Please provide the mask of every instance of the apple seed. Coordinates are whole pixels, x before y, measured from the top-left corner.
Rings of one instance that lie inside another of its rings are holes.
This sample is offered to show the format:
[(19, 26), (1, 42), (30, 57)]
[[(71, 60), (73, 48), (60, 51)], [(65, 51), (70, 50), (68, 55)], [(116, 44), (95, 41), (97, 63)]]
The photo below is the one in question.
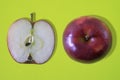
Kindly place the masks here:
[(28, 36), (26, 40), (25, 41), (25, 46), (30, 46), (33, 42), (34, 41), (33, 36)]

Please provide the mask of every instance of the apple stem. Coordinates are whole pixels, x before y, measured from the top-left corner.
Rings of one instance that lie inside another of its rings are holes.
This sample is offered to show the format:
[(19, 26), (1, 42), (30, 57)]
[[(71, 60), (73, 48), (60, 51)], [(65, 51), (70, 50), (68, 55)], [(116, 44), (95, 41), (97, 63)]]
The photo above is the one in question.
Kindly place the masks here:
[(86, 42), (87, 41), (89, 40), (89, 36), (87, 34), (85, 37)]
[(33, 33), (33, 23), (35, 22), (36, 18), (36, 13), (34, 12), (32, 13), (31, 14), (31, 19), (32, 25), (31, 36)]
[(32, 13), (31, 14), (31, 19), (32, 23), (35, 22), (36, 18), (36, 13), (34, 12)]

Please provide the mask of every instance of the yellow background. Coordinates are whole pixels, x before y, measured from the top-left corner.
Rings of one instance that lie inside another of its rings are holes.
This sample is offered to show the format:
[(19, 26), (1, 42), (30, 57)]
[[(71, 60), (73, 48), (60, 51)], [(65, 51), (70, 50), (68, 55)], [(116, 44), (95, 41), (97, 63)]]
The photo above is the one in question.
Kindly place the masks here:
[[(120, 80), (120, 29), (120, 1), (118, 0), (0, 0), (0, 80), (115, 80)], [(98, 15), (104, 17), (109, 20), (113, 26), (115, 30), (116, 36), (116, 41), (115, 39), (116, 45), (114, 42), (114, 49), (109, 57), (107, 57), (95, 63), (91, 64), (85, 64), (77, 62), (69, 58), (66, 54), (63, 47), (62, 40), (62, 35), (65, 28), (68, 23), (72, 20), (76, 18), (85, 15)], [(29, 19), (31, 11), (32, 12), (36, 12), (36, 19), (47, 19), (51, 21), (55, 26), (57, 34), (57, 46), (55, 51), (52, 57), (47, 63), (39, 65), (33, 64), (20, 64), (15, 62), (10, 55), (7, 46), (7, 40), (6, 42), (7, 37), (7, 33), (10, 26), (14, 21), (18, 19), (24, 17), (28, 17)]]

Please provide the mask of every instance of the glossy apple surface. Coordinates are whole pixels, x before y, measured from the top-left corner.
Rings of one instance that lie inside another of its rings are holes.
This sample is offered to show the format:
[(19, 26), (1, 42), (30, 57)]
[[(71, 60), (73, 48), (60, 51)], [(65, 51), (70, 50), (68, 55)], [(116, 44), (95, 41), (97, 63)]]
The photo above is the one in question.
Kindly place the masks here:
[(112, 37), (109, 27), (106, 23), (99, 19), (95, 17), (91, 16), (84, 16), (74, 20), (68, 24), (64, 32), (63, 37), (63, 43), (65, 50), (70, 57), (75, 60), (79, 61), (83, 61), (88, 62), (97, 60), (106, 55), (110, 49), (112, 42)]

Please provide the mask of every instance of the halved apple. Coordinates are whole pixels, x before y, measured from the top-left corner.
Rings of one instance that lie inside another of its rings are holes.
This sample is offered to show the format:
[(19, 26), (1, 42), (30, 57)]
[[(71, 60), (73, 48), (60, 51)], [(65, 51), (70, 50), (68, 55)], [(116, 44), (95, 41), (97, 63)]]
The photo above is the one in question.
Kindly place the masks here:
[[(54, 48), (55, 40), (54, 35), (54, 31), (52, 27), (48, 21), (44, 20), (39, 20), (35, 22), (29, 20), (24, 18), (20, 19), (14, 22), (11, 26), (8, 32), (8, 37), (7, 39), (8, 43), (8, 47), (10, 52), (12, 56), (15, 60), (16, 61), (20, 63), (35, 63), (40, 64), (45, 62), (49, 59), (53, 52)], [(33, 19), (33, 15), (32, 13), (32, 17)]]

